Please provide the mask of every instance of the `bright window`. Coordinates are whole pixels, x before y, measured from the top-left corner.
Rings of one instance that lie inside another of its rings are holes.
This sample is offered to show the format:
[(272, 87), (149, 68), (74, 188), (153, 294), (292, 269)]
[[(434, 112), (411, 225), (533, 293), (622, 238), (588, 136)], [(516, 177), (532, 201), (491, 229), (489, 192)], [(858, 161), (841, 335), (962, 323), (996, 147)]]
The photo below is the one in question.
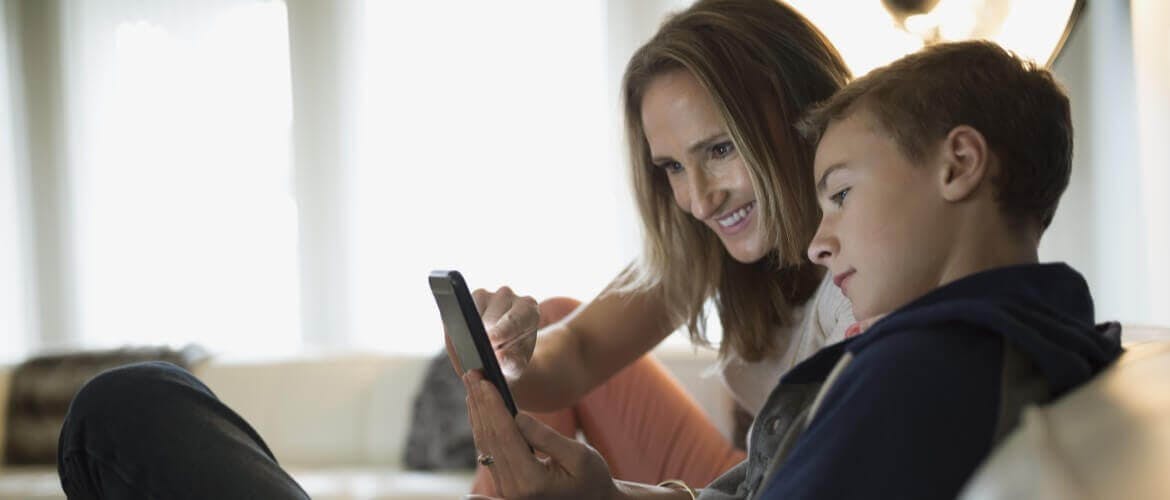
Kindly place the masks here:
[(539, 299), (561, 294), (587, 300), (600, 291), (637, 252), (623, 231), (633, 216), (628, 200), (623, 158), (615, 154), (611, 133), (618, 123), (606, 77), (605, 9), (601, 1), (549, 2), (541, 0), (490, 2), (470, 1), (450, 2), (371, 1), (366, 4), (365, 71), (361, 150), (353, 199), (354, 227), (353, 254), (356, 340), (363, 345), (397, 351), (433, 352), (442, 346), (439, 318), (425, 278), (432, 269), (453, 268), (462, 271), (471, 286), (494, 289), (503, 284)]
[(198, 342), (214, 350), (268, 352), (293, 351), (299, 344), (296, 206), (291, 194), (289, 143), (291, 119), (287, 18), (284, 3), (247, 1), (193, 2), (175, 0), (145, 3), (79, 2), (68, 4), (66, 54), (68, 101), (78, 118), (71, 136), (78, 271), (79, 326), (82, 343), (93, 346)]

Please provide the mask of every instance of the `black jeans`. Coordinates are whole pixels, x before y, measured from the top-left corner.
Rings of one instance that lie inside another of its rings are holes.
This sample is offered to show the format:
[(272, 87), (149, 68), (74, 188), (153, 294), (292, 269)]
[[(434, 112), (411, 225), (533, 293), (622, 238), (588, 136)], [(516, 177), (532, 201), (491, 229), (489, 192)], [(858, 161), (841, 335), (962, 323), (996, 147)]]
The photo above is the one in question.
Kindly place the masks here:
[(271, 451), (247, 422), (217, 399), (210, 390), (190, 373), (170, 363), (151, 362), (128, 365), (104, 372), (87, 383), (74, 398), (67, 414), (58, 444), (58, 471), (63, 489), (70, 499), (308, 499), (308, 495), (278, 464)]

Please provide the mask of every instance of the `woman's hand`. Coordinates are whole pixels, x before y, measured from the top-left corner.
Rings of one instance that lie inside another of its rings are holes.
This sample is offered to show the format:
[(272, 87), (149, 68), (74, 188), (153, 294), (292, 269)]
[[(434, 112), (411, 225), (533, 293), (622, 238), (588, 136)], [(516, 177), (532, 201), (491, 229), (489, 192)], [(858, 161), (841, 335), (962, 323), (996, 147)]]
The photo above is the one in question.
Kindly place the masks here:
[(540, 320), (540, 307), (536, 300), (529, 296), (518, 296), (509, 288), (505, 286), (492, 293), (482, 289), (477, 289), (471, 294), (484, 324), (485, 329), (492, 344), (504, 375), (510, 382), (516, 380), (527, 366), (535, 350), (536, 336)]
[[(532, 357), (535, 349), (536, 334), (540, 321), (540, 306), (532, 297), (518, 296), (508, 287), (503, 287), (492, 294), (480, 288), (472, 292), (472, 296), (494, 349), (502, 371), (510, 384), (518, 379)], [(445, 337), (447, 353), (457, 373), (461, 375), (464, 373), (450, 337)]]
[[(501, 497), (511, 500), (528, 499), (612, 499), (617, 497), (618, 491), (606, 462), (594, 449), (580, 442), (565, 437), (531, 417), (522, 413), (512, 418), (495, 387), (483, 379), (479, 371), (475, 369), (463, 377), (468, 393), (467, 404), (477, 449), (484, 456), (491, 456), (492, 462), (488, 467)], [(539, 458), (530, 451), (529, 446), (547, 455), (547, 458)]]

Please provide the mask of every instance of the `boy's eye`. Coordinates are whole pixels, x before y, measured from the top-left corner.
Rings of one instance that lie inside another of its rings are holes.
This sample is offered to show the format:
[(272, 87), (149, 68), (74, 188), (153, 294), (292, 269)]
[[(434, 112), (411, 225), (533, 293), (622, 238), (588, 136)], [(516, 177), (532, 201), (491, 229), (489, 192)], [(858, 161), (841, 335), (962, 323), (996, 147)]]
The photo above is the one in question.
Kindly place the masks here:
[(730, 141), (726, 141), (721, 143), (716, 144), (711, 147), (710, 152), (712, 157), (718, 159), (723, 158), (731, 154), (735, 149), (734, 144)]
[(830, 200), (837, 206), (840, 207), (843, 203), (845, 199), (851, 188), (846, 188), (841, 190), (830, 196)]
[(668, 174), (673, 174), (681, 172), (683, 170), (683, 166), (678, 162), (672, 161), (667, 161), (656, 166), (662, 169)]

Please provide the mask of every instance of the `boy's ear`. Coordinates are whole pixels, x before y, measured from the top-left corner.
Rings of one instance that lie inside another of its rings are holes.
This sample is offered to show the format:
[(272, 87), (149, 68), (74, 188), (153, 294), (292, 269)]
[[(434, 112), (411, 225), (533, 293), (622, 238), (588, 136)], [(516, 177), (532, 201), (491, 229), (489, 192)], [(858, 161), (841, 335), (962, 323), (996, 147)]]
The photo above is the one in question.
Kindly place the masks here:
[(939, 173), (940, 191), (944, 199), (951, 202), (957, 202), (966, 199), (976, 192), (983, 181), (989, 174), (991, 156), (984, 136), (975, 128), (965, 125), (959, 125), (952, 129), (942, 143), (942, 169)]

